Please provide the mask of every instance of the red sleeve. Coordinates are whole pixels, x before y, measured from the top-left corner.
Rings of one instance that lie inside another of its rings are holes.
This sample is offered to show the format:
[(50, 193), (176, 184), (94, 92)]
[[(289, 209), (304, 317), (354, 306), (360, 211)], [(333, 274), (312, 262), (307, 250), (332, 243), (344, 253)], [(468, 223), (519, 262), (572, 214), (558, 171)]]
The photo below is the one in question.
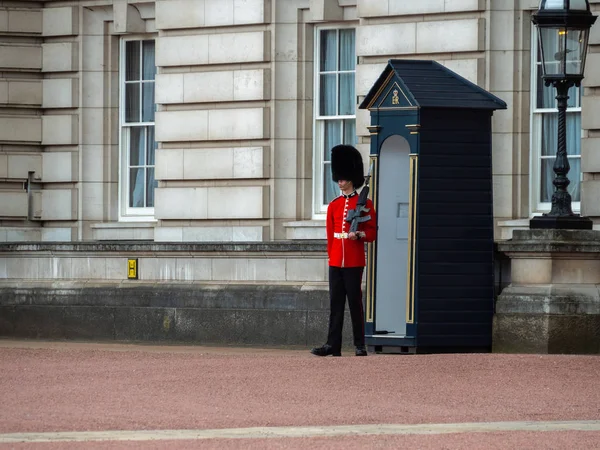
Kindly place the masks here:
[(328, 255), (331, 256), (331, 250), (333, 243), (334, 230), (333, 217), (333, 210), (332, 203), (330, 203), (327, 210), (326, 229), (327, 243), (327, 247)]
[(376, 239), (377, 229), (377, 225), (376, 214), (373, 203), (371, 199), (367, 199), (365, 207), (370, 209), (368, 213), (362, 213), (370, 216), (370, 220), (367, 221), (362, 224), (362, 230), (365, 234), (364, 241), (368, 242), (372, 242)]

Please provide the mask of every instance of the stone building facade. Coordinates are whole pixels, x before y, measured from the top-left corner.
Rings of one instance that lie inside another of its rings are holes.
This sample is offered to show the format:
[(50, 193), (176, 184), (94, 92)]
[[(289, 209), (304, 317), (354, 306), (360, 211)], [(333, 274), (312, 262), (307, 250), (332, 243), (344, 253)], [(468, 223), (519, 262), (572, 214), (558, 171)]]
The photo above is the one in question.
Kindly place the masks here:
[[(494, 203), (497, 241), (510, 237), (512, 229), (526, 227), (529, 218), (549, 208), (550, 168), (552, 152), (553, 102), (540, 84), (530, 17), (538, 0), (427, 0), (416, 2), (396, 0), (63, 0), (43, 1), (3, 1), (0, 11), (0, 241), (90, 241), (149, 240), (159, 242), (263, 241), (324, 238), (324, 206), (333, 194), (328, 178), (327, 146), (343, 141), (356, 144), (368, 159), (368, 112), (356, 108), (390, 58), (434, 59), (508, 102), (509, 108), (494, 115), (493, 157)], [(597, 151), (600, 73), (596, 45), (600, 45), (600, 27), (593, 27), (583, 95), (573, 91), (570, 107), (571, 184), (576, 209), (600, 222), (600, 156)]]

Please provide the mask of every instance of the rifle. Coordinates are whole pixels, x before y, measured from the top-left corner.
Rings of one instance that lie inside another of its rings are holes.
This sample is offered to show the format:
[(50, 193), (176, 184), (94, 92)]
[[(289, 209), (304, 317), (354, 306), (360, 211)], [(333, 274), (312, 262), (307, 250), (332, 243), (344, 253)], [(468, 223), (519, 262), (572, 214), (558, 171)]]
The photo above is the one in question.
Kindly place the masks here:
[(349, 233), (357, 231), (359, 223), (365, 222), (371, 219), (370, 215), (365, 216), (361, 216), (362, 212), (368, 213), (370, 209), (365, 207), (367, 200), (369, 192), (369, 182), (373, 166), (373, 163), (371, 163), (368, 174), (365, 177), (365, 185), (361, 191), (359, 195), (358, 201), (355, 209), (349, 211), (346, 218), (346, 222), (351, 222)]

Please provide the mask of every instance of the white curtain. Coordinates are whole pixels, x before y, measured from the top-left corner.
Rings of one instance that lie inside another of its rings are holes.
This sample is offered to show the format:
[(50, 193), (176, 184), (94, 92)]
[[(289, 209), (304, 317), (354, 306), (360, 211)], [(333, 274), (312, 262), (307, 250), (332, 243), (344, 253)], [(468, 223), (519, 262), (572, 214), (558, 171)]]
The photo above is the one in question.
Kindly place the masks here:
[[(336, 115), (336, 96), (337, 92), (336, 83), (337, 85), (335, 72), (337, 68), (337, 34), (336, 30), (325, 30), (321, 32), (320, 64), (319, 71), (321, 72), (320, 77), (320, 116), (331, 116)], [(332, 73), (322, 73), (324, 72), (334, 72)]]
[(145, 168), (144, 170), (146, 147), (145, 131), (143, 127), (129, 127), (130, 159), (129, 158), (130, 171), (130, 207), (144, 207), (145, 187), (144, 177)]
[(152, 168), (147, 168), (147, 202), (146, 207), (154, 207), (154, 191), (156, 183), (154, 175), (156, 169)]
[(154, 167), (155, 163), (155, 148), (156, 146), (154, 134), (154, 126), (146, 126), (147, 140), (147, 156), (146, 165), (148, 166), (147, 171), (146, 184), (147, 196), (147, 207), (154, 207), (154, 191), (158, 184), (154, 176), (155, 171)]
[(330, 163), (331, 157), (331, 148), (336, 145), (340, 144), (355, 145), (357, 141), (355, 119), (347, 119), (343, 120), (329, 120), (324, 123), (324, 139), (326, 152), (325, 157), (324, 177), (323, 181), (324, 185), (324, 203), (327, 203), (339, 195), (339, 189), (337, 184), (337, 180), (332, 180)]
[[(355, 72), (349, 73), (340, 73), (339, 115), (354, 115), (356, 103), (355, 92)], [(340, 30), (340, 71), (355, 71), (355, 34), (354, 30)]]
[(130, 168), (130, 207), (144, 207), (144, 168)]
[(154, 80), (156, 71), (155, 60), (155, 43), (152, 39), (147, 41), (143, 41), (143, 54), (142, 52), (143, 70), (142, 74), (144, 80)]
[(325, 159), (326, 163), (324, 173), (324, 202), (327, 203), (339, 195), (339, 189), (337, 184), (337, 180), (332, 180), (331, 168), (330, 164), (331, 158), (331, 150), (333, 147), (342, 143), (341, 137), (341, 128), (342, 122), (339, 120), (327, 120), (324, 124), (324, 129)]
[(127, 41), (125, 45), (126, 49), (125, 50), (126, 56), (125, 54), (126, 72), (125, 77), (126, 81), (135, 81), (140, 80), (140, 41)]
[(125, 45), (125, 66), (126, 64), (125, 77), (126, 81), (131, 82), (125, 84), (125, 121), (128, 123), (140, 122), (140, 88), (139, 81), (141, 77), (140, 62), (140, 41), (128, 41)]
[(155, 99), (154, 98), (155, 94), (154, 81), (148, 82), (147, 80), (155, 80), (155, 46), (154, 41), (143, 41), (143, 48), (142, 59), (143, 63), (142, 76), (145, 81), (142, 85), (142, 122), (153, 122), (154, 120)]

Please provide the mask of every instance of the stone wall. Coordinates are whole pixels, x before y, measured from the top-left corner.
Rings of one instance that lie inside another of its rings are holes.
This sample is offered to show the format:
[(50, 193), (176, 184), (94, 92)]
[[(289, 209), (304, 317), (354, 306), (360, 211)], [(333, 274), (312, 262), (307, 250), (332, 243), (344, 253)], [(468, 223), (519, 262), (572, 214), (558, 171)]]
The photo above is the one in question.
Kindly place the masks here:
[[(45, 283), (36, 281), (16, 288), (0, 283), (0, 336), (15, 338), (97, 340), (133, 341), (231, 345), (294, 345), (308, 347), (323, 344), (326, 339), (328, 319), (328, 303), (327, 292), (321, 289), (304, 289), (298, 285), (282, 286), (216, 284), (212, 285), (172, 283), (168, 285), (147, 283), (123, 284), (60, 282)], [(345, 345), (352, 346), (350, 327), (345, 328)]]
[[(206, 244), (92, 243), (60, 244), (0, 244), (0, 335), (14, 337), (66, 339), (137, 340), (232, 344), (285, 345), (309, 346), (323, 343), (326, 338), (329, 308), (325, 244), (321, 242), (281, 243)], [(129, 258), (138, 258), (138, 280), (127, 279)], [(345, 331), (347, 345), (351, 345), (349, 325)]]

